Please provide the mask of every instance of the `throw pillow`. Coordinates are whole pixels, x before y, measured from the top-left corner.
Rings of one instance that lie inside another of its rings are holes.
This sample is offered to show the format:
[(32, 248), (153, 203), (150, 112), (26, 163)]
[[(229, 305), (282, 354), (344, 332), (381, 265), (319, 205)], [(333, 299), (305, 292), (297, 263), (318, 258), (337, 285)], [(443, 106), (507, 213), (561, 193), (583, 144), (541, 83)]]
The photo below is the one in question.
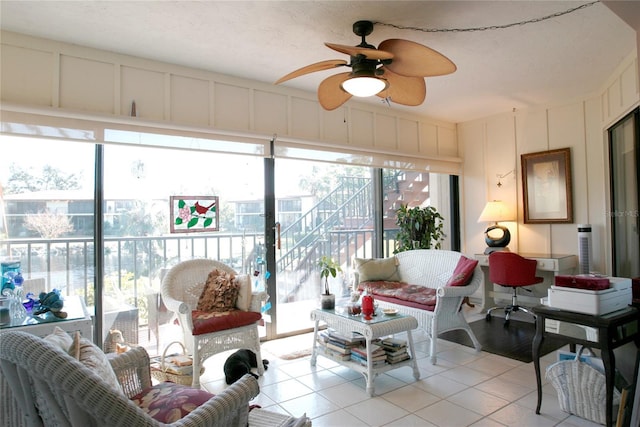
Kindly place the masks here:
[(243, 311), (248, 311), (250, 307), (251, 303), (252, 295), (252, 287), (251, 276), (246, 274), (242, 274), (235, 277), (235, 281), (238, 288), (238, 294), (235, 307)]
[(86, 338), (82, 338), (79, 332), (76, 332), (72, 344), (67, 352), (94, 372), (104, 380), (108, 385), (119, 393), (123, 393), (122, 389), (107, 357), (103, 351)]
[(206, 391), (179, 384), (168, 382), (164, 382), (159, 384), (145, 389), (131, 399), (134, 403), (150, 416), (156, 420), (162, 423), (168, 424), (176, 422), (213, 397), (214, 395)]
[(222, 312), (235, 308), (238, 292), (238, 285), (234, 280), (235, 276), (225, 271), (215, 269), (209, 273), (206, 283), (198, 300), (197, 311)]
[(391, 258), (371, 259), (364, 259), (356, 258), (353, 260), (358, 272), (360, 282), (367, 281), (400, 281), (397, 265), (398, 265), (396, 257), (389, 257)]
[(43, 339), (61, 349), (65, 352), (68, 352), (73, 342), (73, 338), (65, 331), (59, 327), (57, 325), (51, 334), (48, 335)]
[(473, 276), (474, 271), (478, 263), (478, 260), (473, 260), (461, 255), (459, 259), (458, 263), (454, 270), (453, 274), (445, 286), (466, 286), (471, 280)]

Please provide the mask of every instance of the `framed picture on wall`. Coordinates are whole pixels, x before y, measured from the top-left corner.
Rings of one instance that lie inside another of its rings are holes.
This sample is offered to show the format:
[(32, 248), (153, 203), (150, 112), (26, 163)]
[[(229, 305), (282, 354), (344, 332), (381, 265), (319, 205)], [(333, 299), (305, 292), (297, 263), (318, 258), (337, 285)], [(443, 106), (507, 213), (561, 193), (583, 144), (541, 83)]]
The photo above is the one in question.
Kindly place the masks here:
[(207, 232), (218, 231), (219, 227), (219, 201), (218, 196), (170, 196), (170, 229), (171, 233)]
[(526, 154), (521, 154), (521, 161), (523, 182), (524, 218), (525, 223), (573, 223), (571, 166), (570, 148), (553, 150)]

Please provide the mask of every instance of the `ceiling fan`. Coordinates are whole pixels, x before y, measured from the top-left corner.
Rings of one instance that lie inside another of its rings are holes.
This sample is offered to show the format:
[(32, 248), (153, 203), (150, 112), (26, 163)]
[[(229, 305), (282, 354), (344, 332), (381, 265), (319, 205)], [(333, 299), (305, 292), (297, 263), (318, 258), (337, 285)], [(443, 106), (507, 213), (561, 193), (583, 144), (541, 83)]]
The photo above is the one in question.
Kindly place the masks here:
[(361, 43), (355, 47), (330, 43), (324, 43), (328, 47), (339, 52), (350, 55), (350, 62), (341, 59), (321, 61), (298, 69), (280, 78), (275, 84), (279, 84), (291, 79), (310, 73), (344, 66), (350, 67), (351, 71), (333, 75), (322, 81), (318, 88), (318, 100), (325, 110), (334, 110), (354, 96), (366, 97), (375, 95), (392, 102), (404, 105), (415, 106), (422, 104), (426, 96), (426, 85), (424, 77), (446, 75), (456, 71), (456, 65), (442, 54), (421, 44), (412, 41), (400, 39), (389, 39), (382, 42), (377, 49), (366, 42), (365, 37), (373, 32), (373, 23), (369, 21), (358, 21), (353, 24), (353, 32), (361, 38)]

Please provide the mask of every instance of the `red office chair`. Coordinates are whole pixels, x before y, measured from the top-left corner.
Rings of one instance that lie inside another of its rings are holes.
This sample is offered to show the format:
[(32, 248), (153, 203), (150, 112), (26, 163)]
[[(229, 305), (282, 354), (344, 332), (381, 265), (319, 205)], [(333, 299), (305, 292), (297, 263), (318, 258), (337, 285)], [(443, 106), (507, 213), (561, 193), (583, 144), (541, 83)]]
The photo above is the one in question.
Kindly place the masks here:
[(491, 312), (495, 310), (504, 309), (505, 313), (505, 327), (508, 326), (511, 313), (520, 310), (535, 316), (531, 311), (517, 304), (517, 288), (520, 287), (533, 285), (543, 282), (543, 278), (535, 276), (537, 261), (525, 258), (517, 254), (509, 252), (492, 252), (489, 257), (489, 271), (490, 281), (501, 286), (512, 288), (513, 292), (511, 304), (505, 307), (494, 307), (488, 310), (486, 316), (487, 321), (491, 321)]

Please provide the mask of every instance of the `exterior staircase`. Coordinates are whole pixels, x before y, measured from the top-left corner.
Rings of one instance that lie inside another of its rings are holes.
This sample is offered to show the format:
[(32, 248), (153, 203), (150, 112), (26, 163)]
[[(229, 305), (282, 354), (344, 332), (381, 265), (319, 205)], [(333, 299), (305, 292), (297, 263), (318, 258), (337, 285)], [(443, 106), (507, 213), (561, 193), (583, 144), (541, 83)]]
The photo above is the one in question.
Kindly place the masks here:
[[(374, 214), (371, 201), (373, 185), (369, 178), (355, 177), (341, 177), (339, 185), (295, 221), (282, 229), (280, 237), (281, 247), (276, 263), (278, 282), (278, 300), (284, 302), (316, 297), (320, 292), (321, 285), (317, 271), (317, 261), (321, 256), (331, 254), (345, 269), (353, 256), (362, 252), (372, 238)], [(395, 214), (400, 205), (419, 206), (429, 199), (429, 188), (428, 173), (399, 171), (384, 178), (384, 195), (383, 214), (385, 231), (396, 229)]]

